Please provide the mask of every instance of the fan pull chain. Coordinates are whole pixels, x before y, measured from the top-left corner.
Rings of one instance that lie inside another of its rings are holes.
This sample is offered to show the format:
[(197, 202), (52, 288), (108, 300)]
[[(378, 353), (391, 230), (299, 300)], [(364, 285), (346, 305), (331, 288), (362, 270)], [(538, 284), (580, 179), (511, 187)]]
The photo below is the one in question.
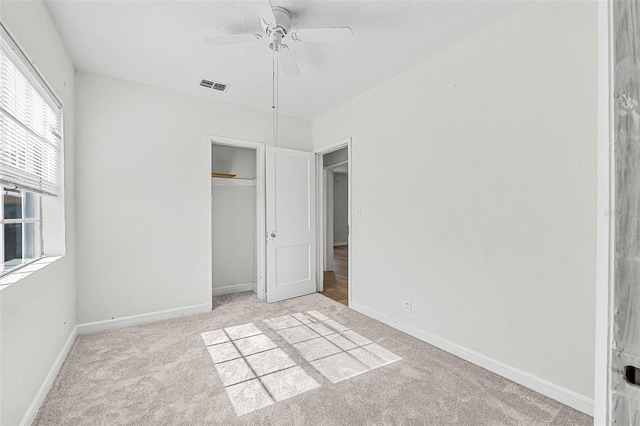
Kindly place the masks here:
[(278, 99), (278, 65), (276, 55), (276, 49), (272, 50), (273, 56), (273, 70), (272, 74), (273, 80), (272, 103), (273, 118), (274, 144), (277, 148), (278, 144), (278, 129), (279, 125), (278, 108), (279, 104)]

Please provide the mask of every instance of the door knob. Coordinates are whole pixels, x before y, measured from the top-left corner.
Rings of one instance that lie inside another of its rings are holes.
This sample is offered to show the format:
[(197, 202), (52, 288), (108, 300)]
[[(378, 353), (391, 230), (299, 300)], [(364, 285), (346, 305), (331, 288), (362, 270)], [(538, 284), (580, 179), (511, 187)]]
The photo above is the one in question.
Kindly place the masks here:
[(271, 233), (271, 237), (274, 238), (276, 237), (276, 234), (275, 233)]

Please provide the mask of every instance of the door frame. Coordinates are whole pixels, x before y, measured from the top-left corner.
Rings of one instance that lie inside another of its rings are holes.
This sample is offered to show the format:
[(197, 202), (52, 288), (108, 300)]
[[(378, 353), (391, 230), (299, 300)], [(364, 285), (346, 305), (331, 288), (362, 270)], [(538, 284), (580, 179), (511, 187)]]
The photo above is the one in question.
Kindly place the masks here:
[(324, 180), (323, 183), (324, 187), (322, 196), (323, 206), (322, 211), (324, 216), (321, 222), (323, 229), (322, 235), (323, 239), (322, 245), (324, 262), (322, 266), (323, 270), (321, 275), (323, 276), (325, 271), (334, 271), (333, 260), (333, 256), (329, 256), (329, 249), (327, 246), (333, 245), (333, 218), (333, 184), (331, 183), (333, 178), (333, 173), (331, 169), (323, 169), (323, 176)]
[(594, 425), (610, 425), (612, 420), (611, 413), (611, 363), (613, 328), (612, 317), (615, 307), (613, 306), (615, 246), (615, 161), (614, 150), (615, 138), (613, 101), (614, 89), (613, 73), (614, 60), (613, 56), (614, 50), (613, 44), (615, 39), (613, 17), (613, 1), (598, 1), (597, 8), (597, 54), (598, 58), (597, 97), (597, 174), (596, 261), (595, 362), (594, 397)]
[[(212, 135), (211, 134), (208, 138), (211, 149), (214, 144), (243, 148), (254, 149), (256, 152), (256, 273), (255, 280), (257, 297), (261, 300), (265, 300), (266, 288), (266, 257), (265, 237), (266, 233), (265, 228), (265, 143)], [(209, 287), (211, 304), (213, 296), (213, 288), (212, 283)], [(210, 220), (211, 224), (213, 213), (211, 209)], [(211, 169), (212, 165), (211, 163), (208, 168)]]
[(325, 209), (325, 169), (323, 166), (323, 159), (324, 155), (341, 149), (347, 147), (348, 187), (348, 225), (349, 229), (348, 240), (348, 300), (350, 305), (352, 298), (352, 239), (352, 137), (347, 137), (338, 141), (313, 150), (316, 155), (316, 216), (317, 224), (323, 225), (316, 227), (317, 236), (316, 239), (317, 248), (316, 252), (317, 260), (317, 291), (322, 292), (324, 288), (323, 278), (324, 274), (325, 254), (325, 240), (324, 235), (326, 228), (324, 209)]
[(345, 160), (324, 168), (324, 189), (323, 200), (325, 204), (324, 208), (322, 209), (325, 216), (323, 221), (324, 231), (322, 234), (324, 238), (324, 262), (323, 269), (326, 271), (334, 271), (333, 260), (333, 256), (329, 253), (333, 251), (328, 247), (334, 247), (334, 237), (332, 232), (334, 228), (333, 205), (333, 196), (334, 190), (333, 185), (334, 173), (334, 169), (347, 165), (348, 167), (348, 160)]

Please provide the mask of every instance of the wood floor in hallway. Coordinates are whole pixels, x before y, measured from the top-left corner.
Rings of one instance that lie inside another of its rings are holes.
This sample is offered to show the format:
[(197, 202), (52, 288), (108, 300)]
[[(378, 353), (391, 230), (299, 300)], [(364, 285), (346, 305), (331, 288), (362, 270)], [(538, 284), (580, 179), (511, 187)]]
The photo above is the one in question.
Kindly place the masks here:
[(346, 245), (334, 247), (334, 271), (324, 271), (324, 290), (321, 294), (347, 306), (348, 306), (348, 246)]

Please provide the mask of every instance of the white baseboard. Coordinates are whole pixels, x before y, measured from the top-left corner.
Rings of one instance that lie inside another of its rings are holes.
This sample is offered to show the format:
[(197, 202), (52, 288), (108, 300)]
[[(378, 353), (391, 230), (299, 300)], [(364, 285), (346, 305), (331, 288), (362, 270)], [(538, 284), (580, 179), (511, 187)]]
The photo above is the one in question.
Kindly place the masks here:
[(207, 312), (211, 311), (211, 307), (209, 303), (195, 305), (177, 308), (154, 312), (112, 319), (94, 322), (78, 324), (78, 334), (88, 334), (131, 326), (190, 315)]
[(241, 292), (252, 291), (257, 292), (257, 287), (256, 283), (244, 283), (242, 284), (236, 284), (227, 286), (219, 287), (213, 287), (213, 296), (217, 296), (235, 293)]
[(19, 426), (30, 426), (36, 418), (37, 414), (49, 391), (62, 365), (78, 334), (78, 327), (74, 326), (66, 341), (35, 396), (27, 410)]
[(334, 247), (339, 246), (344, 246), (348, 245), (348, 242), (335, 242), (333, 243)]
[(353, 310), (384, 323), (450, 353), (533, 390), (593, 417), (595, 401), (578, 393), (496, 360), (448, 341), (444, 339), (390, 317), (372, 309), (354, 302), (350, 300), (349, 307)]

